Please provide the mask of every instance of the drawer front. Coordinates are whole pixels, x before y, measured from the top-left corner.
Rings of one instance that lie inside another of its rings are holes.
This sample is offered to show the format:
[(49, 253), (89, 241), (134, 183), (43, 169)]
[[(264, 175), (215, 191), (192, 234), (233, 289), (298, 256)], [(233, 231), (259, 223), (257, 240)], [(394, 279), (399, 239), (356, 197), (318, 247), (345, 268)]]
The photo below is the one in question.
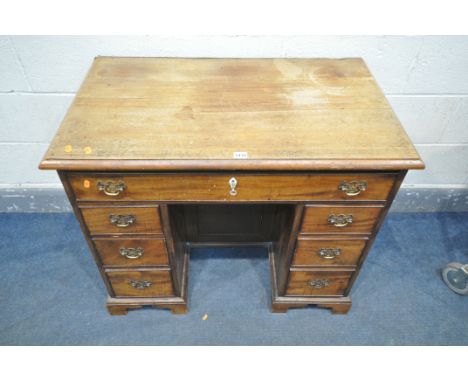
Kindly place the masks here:
[(332, 206), (322, 207), (308, 206), (305, 210), (303, 221), (301, 229), (301, 233), (357, 233), (370, 234), (374, 227), (382, 210), (382, 207), (376, 206), (353, 207), (345, 206)]
[(169, 270), (146, 270), (144, 271), (108, 271), (107, 275), (116, 297), (148, 297), (169, 296), (173, 296), (174, 294)]
[(332, 265), (339, 266), (356, 266), (363, 250), (366, 244), (366, 240), (325, 240), (303, 239), (298, 239), (292, 265), (295, 266), (328, 266)]
[(286, 294), (289, 296), (343, 296), (347, 288), (353, 272), (337, 271), (291, 271), (287, 290)]
[(133, 206), (131, 207), (82, 207), (81, 210), (85, 222), (91, 234), (96, 234), (131, 233), (162, 233), (158, 207), (145, 207)]
[(318, 200), (322, 201), (359, 200), (386, 200), (395, 180), (396, 174), (378, 174), (370, 173), (348, 174), (311, 174), (307, 175), (287, 174), (276, 175), (262, 174), (205, 174), (201, 175), (179, 174), (153, 174), (143, 175), (91, 174), (73, 173), (68, 175), (71, 186), (78, 200), (98, 201), (109, 200), (134, 201), (189, 201), (193, 200), (212, 201), (281, 201), (297, 201)]
[(151, 266), (168, 265), (168, 256), (164, 239), (127, 239), (103, 238), (101, 239), (94, 239), (94, 243), (100, 257), (104, 266), (122, 266), (126, 267), (141, 266)]

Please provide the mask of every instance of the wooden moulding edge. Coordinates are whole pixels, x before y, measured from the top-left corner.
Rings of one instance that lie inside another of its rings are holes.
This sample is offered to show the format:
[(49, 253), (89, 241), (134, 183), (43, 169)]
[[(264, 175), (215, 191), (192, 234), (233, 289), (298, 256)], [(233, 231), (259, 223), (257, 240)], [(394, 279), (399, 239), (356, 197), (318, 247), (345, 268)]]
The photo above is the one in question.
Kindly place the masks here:
[(177, 171), (186, 170), (190, 171), (197, 170), (263, 170), (267, 171), (284, 170), (310, 171), (325, 170), (367, 170), (371, 171), (386, 170), (424, 169), (425, 165), (422, 160), (418, 159), (401, 160), (397, 159), (371, 159), (367, 160), (347, 159), (288, 160), (221, 160), (217, 159), (211, 160), (156, 160), (134, 159), (45, 159), (39, 164), (39, 169), (81, 171), (169, 171), (173, 170)]

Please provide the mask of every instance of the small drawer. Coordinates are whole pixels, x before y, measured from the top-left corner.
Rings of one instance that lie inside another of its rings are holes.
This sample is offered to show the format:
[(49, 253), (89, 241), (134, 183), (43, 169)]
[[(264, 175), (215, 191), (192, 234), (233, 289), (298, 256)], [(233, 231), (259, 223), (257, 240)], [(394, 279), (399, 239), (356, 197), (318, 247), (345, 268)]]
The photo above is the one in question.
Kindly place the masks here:
[(96, 174), (70, 173), (68, 177), (70, 184), (78, 201), (109, 201), (113, 200), (128, 201), (279, 201), (340, 201), (345, 200), (368, 201), (385, 201), (396, 179), (396, 173), (367, 173), (289, 174), (246, 174), (240, 173), (172, 174), (122, 174), (110, 173)]
[(352, 271), (331, 271), (327, 270), (301, 271), (291, 270), (289, 277), (289, 281), (286, 295), (291, 296), (343, 296), (345, 293), (353, 273)]
[(332, 265), (339, 266), (356, 266), (363, 250), (366, 244), (366, 240), (329, 240), (321, 238), (317, 239), (311, 238), (298, 239), (292, 263), (293, 266), (328, 266)]
[(125, 207), (106, 207), (82, 206), (81, 210), (85, 222), (91, 234), (108, 234), (121, 233), (125, 234), (142, 233), (162, 233), (158, 206), (150, 207), (133, 206)]
[(94, 238), (94, 244), (104, 266), (122, 266), (126, 267), (141, 266), (155, 266), (168, 265), (168, 256), (164, 238), (136, 239)]
[(346, 204), (341, 206), (309, 206), (305, 209), (303, 221), (301, 229), (301, 233), (356, 233), (369, 234), (372, 232), (375, 225), (382, 210), (382, 206), (367, 206), (351, 207)]
[(174, 295), (171, 278), (169, 270), (149, 270), (125, 271), (107, 270), (106, 273), (116, 297), (149, 297), (172, 296)]

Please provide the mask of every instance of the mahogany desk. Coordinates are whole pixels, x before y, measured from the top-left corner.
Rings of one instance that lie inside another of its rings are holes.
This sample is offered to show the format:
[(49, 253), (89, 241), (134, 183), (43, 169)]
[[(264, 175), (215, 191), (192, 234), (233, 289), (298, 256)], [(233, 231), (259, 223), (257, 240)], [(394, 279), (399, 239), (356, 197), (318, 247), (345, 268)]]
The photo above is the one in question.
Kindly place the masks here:
[(313, 304), (331, 309), (335, 313), (346, 313), (351, 305), (350, 292), (352, 285), (408, 169), (423, 169), (424, 165), (362, 59), (189, 59), (97, 57), (39, 167), (57, 170), (82, 228), (109, 294), (107, 305), (110, 314), (126, 314), (127, 310), (148, 305), (170, 309), (175, 313), (186, 313), (190, 247), (207, 245), (265, 245), (269, 251), (273, 312), (285, 312), (290, 308)]

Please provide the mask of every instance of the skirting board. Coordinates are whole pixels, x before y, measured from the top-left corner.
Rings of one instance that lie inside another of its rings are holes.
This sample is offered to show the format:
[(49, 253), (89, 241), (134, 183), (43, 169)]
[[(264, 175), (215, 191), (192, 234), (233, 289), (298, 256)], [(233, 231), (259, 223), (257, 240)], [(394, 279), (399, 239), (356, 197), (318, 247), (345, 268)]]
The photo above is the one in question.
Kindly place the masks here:
[[(468, 188), (401, 188), (398, 194), (391, 209), (391, 212), (426, 212), (449, 211), (455, 212), (464, 211), (468, 211)], [(73, 212), (70, 205), (63, 190), (59, 188), (0, 188), (0, 213), (8, 212), (29, 213), (35, 212), (50, 213), (54, 213)]]
[(63, 189), (57, 188), (0, 188), (0, 212), (3, 213), (8, 212), (15, 213), (30, 213), (34, 212), (45, 213), (57, 213), (72, 212), (71, 206)]

